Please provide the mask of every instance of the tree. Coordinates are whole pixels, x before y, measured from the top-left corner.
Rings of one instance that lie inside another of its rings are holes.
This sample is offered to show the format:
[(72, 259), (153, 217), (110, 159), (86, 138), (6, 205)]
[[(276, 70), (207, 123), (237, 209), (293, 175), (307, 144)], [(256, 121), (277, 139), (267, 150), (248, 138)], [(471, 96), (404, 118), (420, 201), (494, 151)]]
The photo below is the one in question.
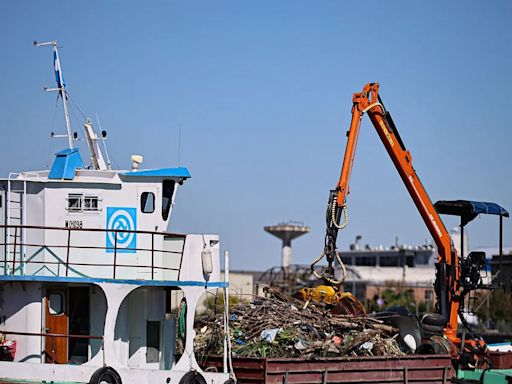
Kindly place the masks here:
[(512, 294), (508, 293), (501, 289), (500, 289), (493, 292), (488, 299), (490, 304), (482, 303), (482, 301), (487, 297), (487, 293), (480, 293), (477, 307), (480, 306), (477, 312), (477, 316), (484, 322), (490, 321), (496, 326), (502, 329), (510, 329), (512, 326)]

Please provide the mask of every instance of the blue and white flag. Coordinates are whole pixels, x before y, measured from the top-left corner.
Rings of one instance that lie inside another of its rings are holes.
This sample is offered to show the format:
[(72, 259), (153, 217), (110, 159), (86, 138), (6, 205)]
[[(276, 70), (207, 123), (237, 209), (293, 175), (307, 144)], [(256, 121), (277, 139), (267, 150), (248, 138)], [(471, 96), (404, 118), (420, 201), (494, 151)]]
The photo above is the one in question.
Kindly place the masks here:
[(64, 80), (62, 74), (59, 56), (58, 57), (58, 52), (55, 48), (54, 53), (54, 63), (55, 77), (57, 84), (58, 88), (64, 88), (65, 86)]

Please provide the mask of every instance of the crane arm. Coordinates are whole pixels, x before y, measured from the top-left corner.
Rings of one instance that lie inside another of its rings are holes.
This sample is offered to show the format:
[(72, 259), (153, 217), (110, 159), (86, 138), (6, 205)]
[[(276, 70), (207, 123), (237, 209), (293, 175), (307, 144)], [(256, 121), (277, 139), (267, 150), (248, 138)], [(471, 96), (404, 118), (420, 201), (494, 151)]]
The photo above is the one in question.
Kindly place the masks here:
[[(417, 208), (437, 246), (438, 252), (438, 259), (436, 265), (436, 293), (439, 303), (439, 310), (446, 320), (446, 334), (450, 339), (455, 340), (457, 331), (459, 302), (458, 301), (458, 279), (459, 273), (458, 258), (452, 245), (451, 238), (413, 167), (411, 154), (405, 147), (390, 114), (385, 108), (379, 94), (379, 83), (368, 83), (361, 93), (355, 93), (353, 97), (352, 117), (350, 126), (340, 179), (335, 189), (331, 191), (327, 213), (327, 223), (324, 253), (329, 264), (333, 261), (336, 253), (336, 241), (338, 230), (343, 226), (339, 224), (344, 211), (346, 221), (346, 201), (349, 191), (349, 185), (362, 118), (367, 113)], [(331, 273), (328, 266), (326, 273)]]

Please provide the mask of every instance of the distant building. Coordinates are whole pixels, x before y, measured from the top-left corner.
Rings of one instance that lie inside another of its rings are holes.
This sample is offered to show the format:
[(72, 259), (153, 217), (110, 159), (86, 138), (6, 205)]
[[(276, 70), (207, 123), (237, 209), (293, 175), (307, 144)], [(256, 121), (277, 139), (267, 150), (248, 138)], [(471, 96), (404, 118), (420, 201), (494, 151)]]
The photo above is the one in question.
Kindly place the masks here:
[(366, 244), (363, 248), (358, 244), (362, 237), (358, 236), (355, 243), (350, 245), (350, 250), (340, 252), (342, 260), (347, 270), (347, 277), (344, 284), (345, 289), (352, 292), (360, 300), (364, 302), (378, 298), (387, 289), (408, 291), (416, 303), (432, 304), (435, 296), (433, 286), (435, 278), (435, 269), (436, 251), (433, 245), (428, 244), (417, 246), (401, 245), (396, 242), (395, 246), (387, 247), (382, 246), (372, 247)]
[(398, 289), (410, 291), (412, 298), (418, 303), (426, 302), (428, 303), (432, 302), (434, 295), (434, 291), (433, 287), (435, 276), (435, 268), (432, 266), (426, 266), (411, 268), (406, 266), (402, 267), (385, 267), (379, 266), (375, 267), (363, 266), (351, 267), (351, 273), (349, 273), (344, 285), (345, 289), (355, 294), (358, 299), (362, 301), (373, 300), (375, 296), (380, 297), (383, 291), (387, 289)]
[(345, 265), (356, 266), (385, 267), (401, 267), (405, 266), (412, 267), (417, 267), (433, 265), (435, 260), (434, 253), (434, 248), (431, 246), (411, 248), (396, 248), (392, 247), (388, 249), (381, 248), (369, 249), (358, 251), (341, 251), (342, 259)]
[(508, 248), (504, 250), (500, 261), (499, 251), (495, 252), (486, 253), (487, 255), (491, 254), (492, 258), (490, 262), (488, 260), (488, 266), (490, 263), (491, 277), (495, 283), (500, 284), (507, 293), (512, 293), (512, 250), (509, 246)]
[[(263, 272), (257, 271), (247, 271), (229, 270), (229, 292), (230, 296), (235, 297), (243, 301), (244, 300), (250, 301), (253, 297), (257, 295), (261, 295), (263, 293), (258, 292), (256, 283)], [(221, 272), (222, 278), (224, 277), (224, 272)]]

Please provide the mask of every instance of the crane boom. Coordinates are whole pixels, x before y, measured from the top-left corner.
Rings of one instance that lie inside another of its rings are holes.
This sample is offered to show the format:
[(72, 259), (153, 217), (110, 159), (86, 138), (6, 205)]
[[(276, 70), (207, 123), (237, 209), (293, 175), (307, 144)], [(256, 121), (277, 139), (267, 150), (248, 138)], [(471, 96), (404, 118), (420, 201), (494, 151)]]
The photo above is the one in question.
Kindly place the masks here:
[(458, 286), (459, 272), (458, 257), (452, 243), (451, 238), (413, 167), (411, 153), (407, 150), (389, 113), (385, 108), (379, 94), (379, 83), (369, 83), (364, 87), (362, 92), (354, 94), (353, 99), (352, 116), (340, 179), (335, 189), (331, 191), (327, 217), (326, 239), (324, 253), (329, 263), (326, 273), (331, 273), (330, 265), (335, 258), (337, 231), (342, 227), (339, 223), (344, 210), (346, 216), (346, 200), (349, 193), (349, 185), (362, 118), (367, 113), (387, 151), (437, 246), (438, 252), (438, 257), (436, 265), (436, 279), (435, 288), (439, 306), (439, 311), (446, 321), (445, 334), (452, 341), (457, 341), (457, 334), (459, 303), (459, 290)]

